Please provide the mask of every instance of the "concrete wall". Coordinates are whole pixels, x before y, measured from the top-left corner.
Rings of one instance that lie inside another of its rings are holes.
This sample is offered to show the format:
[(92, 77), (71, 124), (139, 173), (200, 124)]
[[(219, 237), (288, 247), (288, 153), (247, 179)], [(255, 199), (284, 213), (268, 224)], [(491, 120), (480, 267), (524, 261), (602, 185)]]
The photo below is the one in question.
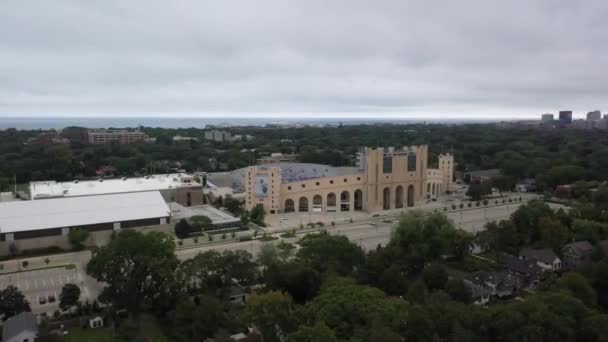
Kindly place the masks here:
[[(45, 248), (56, 246), (66, 250), (70, 250), (71, 246), (66, 235), (61, 235), (23, 239), (19, 239), (11, 241), (4, 241), (0, 242), (0, 256), (5, 256), (10, 254), (10, 244), (14, 243), (19, 252), (26, 250)], [(91, 231), (89, 237), (84, 244), (88, 247), (101, 246), (106, 244), (110, 241), (113, 230)], [(173, 231), (173, 223), (166, 223), (160, 225), (146, 226), (134, 228), (124, 228), (127, 229), (133, 229), (144, 232), (156, 231), (171, 234)]]

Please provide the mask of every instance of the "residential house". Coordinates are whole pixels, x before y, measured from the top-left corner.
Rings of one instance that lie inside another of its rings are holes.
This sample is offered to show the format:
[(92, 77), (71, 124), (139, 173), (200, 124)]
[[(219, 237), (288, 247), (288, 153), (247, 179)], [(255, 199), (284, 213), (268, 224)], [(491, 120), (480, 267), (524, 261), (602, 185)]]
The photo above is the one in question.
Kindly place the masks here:
[(561, 259), (557, 256), (553, 250), (549, 248), (539, 249), (523, 248), (520, 252), (520, 257), (530, 260), (536, 261), (537, 265), (541, 267), (545, 271), (560, 271), (562, 267), (562, 263)]
[(501, 174), (499, 169), (489, 169), (485, 170), (481, 170), (471, 171), (464, 175), (466, 179), (467, 174), (470, 178), (470, 183), (483, 183), (483, 182), (491, 180), (497, 177)]
[(236, 283), (231, 286), (229, 294), (229, 302), (233, 304), (240, 305), (245, 305), (247, 300), (248, 300), (249, 295), (249, 291), (244, 287)]
[(592, 245), (589, 241), (579, 241), (564, 245), (561, 250), (564, 263), (564, 268), (569, 270), (573, 270), (584, 264), (588, 263), (591, 259), (591, 255), (594, 249)]
[(504, 265), (506, 272), (510, 275), (514, 282), (516, 289), (535, 289), (540, 284), (542, 276), (543, 270), (536, 262), (535, 260), (530, 260), (509, 255), (502, 256), (500, 261)]
[(486, 304), (490, 296), (495, 296), (501, 298), (511, 296), (515, 290), (515, 285), (511, 277), (508, 273), (503, 271), (495, 272), (477, 271), (477, 272), (466, 274), (463, 280), (465, 285), (471, 290), (473, 299), (476, 304)]
[(10, 318), (4, 322), (2, 330), (2, 342), (32, 342), (36, 341), (38, 334), (38, 329), (36, 317), (32, 312), (23, 312)]

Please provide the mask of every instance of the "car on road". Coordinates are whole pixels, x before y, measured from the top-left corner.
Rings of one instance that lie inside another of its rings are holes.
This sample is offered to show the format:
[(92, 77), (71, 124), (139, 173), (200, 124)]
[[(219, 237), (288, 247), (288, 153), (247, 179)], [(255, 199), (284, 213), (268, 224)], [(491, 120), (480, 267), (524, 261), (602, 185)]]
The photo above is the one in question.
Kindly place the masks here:
[(46, 297), (42, 296), (40, 296), (38, 302), (39, 300), (39, 304), (42, 305), (46, 304), (47, 300)]

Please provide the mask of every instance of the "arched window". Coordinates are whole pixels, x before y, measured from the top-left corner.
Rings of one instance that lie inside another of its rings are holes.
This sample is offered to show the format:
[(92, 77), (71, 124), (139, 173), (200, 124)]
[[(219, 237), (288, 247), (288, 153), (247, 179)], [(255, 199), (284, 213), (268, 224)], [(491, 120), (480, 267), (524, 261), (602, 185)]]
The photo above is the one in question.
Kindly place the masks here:
[(301, 197), (299, 200), (299, 212), (307, 212), (309, 211), (308, 204), (308, 199), (305, 197)]

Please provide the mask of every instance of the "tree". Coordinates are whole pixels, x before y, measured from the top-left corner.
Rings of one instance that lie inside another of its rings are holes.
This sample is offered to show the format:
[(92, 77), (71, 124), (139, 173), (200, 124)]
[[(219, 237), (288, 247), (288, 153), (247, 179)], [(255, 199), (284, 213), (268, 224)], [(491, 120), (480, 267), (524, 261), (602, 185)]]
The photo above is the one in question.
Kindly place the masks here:
[(331, 235), (326, 232), (315, 234), (310, 234), (301, 239), (299, 243), (301, 248), (296, 255), (299, 259), (321, 273), (330, 272), (334, 272), (339, 275), (348, 275), (363, 264), (365, 260), (365, 256), (363, 250), (344, 236)]
[(197, 254), (194, 258), (183, 261), (179, 268), (180, 278), (184, 279), (185, 283), (190, 286), (190, 289), (209, 294), (214, 296), (219, 294), (221, 296), (227, 295), (233, 280), (234, 279), (244, 286), (252, 285), (257, 276), (257, 265), (253, 262), (251, 254), (244, 250), (218, 252), (213, 250)]
[(181, 219), (174, 227), (174, 229), (175, 233), (178, 238), (183, 239), (189, 237), (191, 232), (193, 231), (192, 227), (188, 222), (186, 219)]
[(0, 316), (3, 321), (22, 312), (27, 312), (31, 311), (29, 303), (25, 297), (18, 288), (12, 285), (9, 285), (4, 289), (0, 291)]
[(211, 219), (207, 216), (203, 215), (197, 215), (190, 218), (191, 223), (193, 231), (198, 232), (211, 229), (213, 225), (213, 223)]
[(171, 316), (171, 333), (172, 341), (184, 342), (197, 341), (201, 341), (212, 337), (224, 323), (225, 315), (225, 309), (220, 302), (216, 298), (209, 296), (197, 297), (196, 303), (189, 298), (183, 298), (177, 302), (175, 311)]
[(564, 275), (558, 280), (556, 284), (558, 289), (561, 289), (569, 292), (573, 296), (579, 299), (586, 305), (590, 307), (594, 307), (597, 303), (597, 296), (594, 289), (591, 285), (588, 280), (579, 273), (573, 272), (569, 272)]
[(340, 340), (355, 340), (355, 336), (361, 341), (371, 341), (370, 335), (371, 331), (383, 327), (396, 332), (404, 332), (406, 321), (405, 316), (409, 310), (404, 300), (387, 300), (386, 295), (376, 288), (355, 284), (352, 280), (339, 278), (325, 284), (319, 295), (311, 302), (306, 305), (303, 313), (304, 317), (308, 317), (313, 322), (322, 322), (335, 332), (336, 337)]
[(264, 273), (264, 281), (267, 287), (271, 289), (287, 292), (293, 299), (297, 303), (304, 304), (316, 296), (321, 285), (321, 276), (318, 272), (308, 265), (298, 261), (286, 262), (272, 263)]
[(287, 342), (339, 342), (333, 331), (323, 322), (319, 322), (313, 326), (302, 326), (295, 332), (291, 334), (287, 337)]
[(472, 201), (479, 201), (485, 196), (491, 194), (491, 186), (486, 182), (482, 183), (474, 183), (469, 185), (469, 189), (467, 190), (466, 195), (470, 197)]
[(500, 175), (496, 177), (492, 180), (492, 182), (493, 186), (497, 188), (501, 194), (504, 192), (511, 191), (515, 185), (515, 182), (513, 178), (509, 176)]
[(241, 226), (246, 227), (247, 227), (250, 221), (249, 212), (247, 211), (243, 211), (240, 216), (240, 220)]
[(543, 246), (552, 248), (554, 250), (559, 250), (561, 246), (571, 239), (571, 234), (567, 227), (562, 224), (563, 223), (556, 218), (546, 216), (539, 219), (539, 228), (541, 243)]
[(445, 291), (453, 300), (458, 301), (465, 303), (469, 303), (471, 300), (471, 292), (467, 286), (464, 283), (462, 279), (454, 278), (448, 280), (445, 286)]
[(233, 196), (227, 195), (224, 201), (224, 207), (231, 213), (236, 216), (240, 215), (242, 213), (242, 209), (243, 201), (232, 197)]
[(295, 307), (290, 296), (286, 294), (276, 291), (264, 294), (252, 296), (247, 303), (246, 310), (246, 316), (249, 322), (253, 323), (260, 331), (264, 337), (264, 341), (271, 342), (277, 342), (282, 341), (283, 337), (293, 332), (297, 325), (295, 321), (294, 314)]
[(59, 304), (59, 308), (64, 311), (66, 311), (77, 304), (79, 300), (81, 292), (80, 288), (75, 284), (69, 283), (64, 285), (61, 292), (59, 296), (60, 301)]
[(472, 236), (455, 228), (453, 222), (448, 219), (444, 214), (424, 212), (419, 210), (409, 211), (402, 215), (398, 224), (393, 230), (391, 236), (390, 245), (399, 248), (403, 254), (411, 258), (418, 257), (423, 263), (432, 261), (444, 256), (451, 256), (462, 257), (469, 253)]
[(97, 280), (106, 284), (100, 296), (116, 305), (123, 306), (132, 315), (137, 316), (145, 305), (151, 305), (157, 308), (172, 302), (177, 290), (175, 272), (179, 263), (174, 253), (175, 246), (172, 240), (167, 235), (157, 232), (143, 233), (132, 230), (121, 231), (108, 245), (93, 250), (91, 259), (87, 265), (87, 273)]
[(70, 229), (69, 233), (68, 234), (68, 240), (74, 250), (80, 250), (84, 249), (84, 242), (88, 239), (89, 235), (89, 231), (85, 229), (80, 228), (76, 228), (74, 229)]
[(428, 295), (428, 291), (424, 281), (420, 280), (417, 280), (410, 285), (408, 289), (407, 296), (408, 301), (413, 303), (424, 304)]
[(448, 280), (448, 274), (446, 270), (442, 265), (438, 264), (432, 264), (424, 269), (422, 273), (422, 277), (426, 285), (429, 290), (438, 290), (444, 288)]
[(252, 210), (250, 211), (250, 215), (249, 215), (251, 222), (252, 222), (261, 226), (264, 226), (265, 211), (263, 205), (261, 204), (256, 204)]

